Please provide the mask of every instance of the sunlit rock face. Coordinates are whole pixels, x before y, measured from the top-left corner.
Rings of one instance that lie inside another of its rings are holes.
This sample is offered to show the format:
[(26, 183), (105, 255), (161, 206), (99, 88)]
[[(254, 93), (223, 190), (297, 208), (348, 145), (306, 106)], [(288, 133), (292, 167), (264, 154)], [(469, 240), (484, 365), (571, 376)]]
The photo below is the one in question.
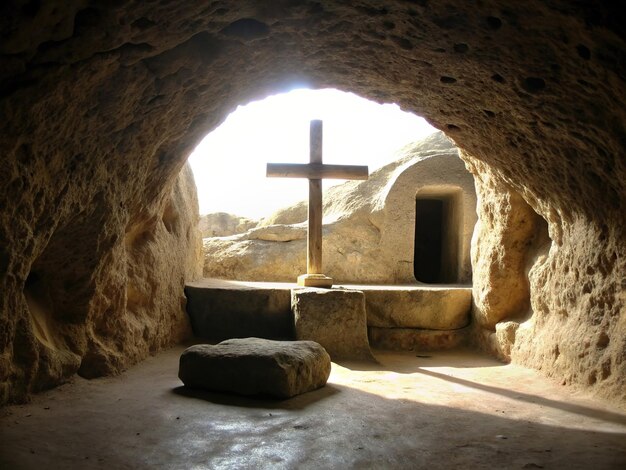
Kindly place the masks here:
[[(471, 284), (470, 242), (476, 219), (476, 197), (473, 177), (467, 170), (452, 142), (440, 131), (420, 141), (409, 144), (396, 153), (396, 160), (373, 172), (367, 181), (351, 181), (329, 188), (323, 195), (323, 272), (339, 283), (415, 284), (419, 281), (437, 284)], [(279, 210), (245, 233), (224, 237), (204, 238), (204, 276), (216, 278), (253, 281), (276, 281), (295, 282), (298, 275), (306, 273), (307, 229), (307, 201), (303, 201)], [(426, 214), (416, 209), (416, 200), (437, 202), (438, 214)], [(428, 243), (421, 243), (415, 232), (428, 234)], [(430, 259), (427, 255), (429, 250), (438, 253)], [(429, 279), (420, 279), (423, 273)]]
[(199, 229), (203, 238), (208, 237), (219, 237), (242, 233), (256, 226), (258, 222), (254, 220), (232, 214), (220, 212), (202, 215), (199, 220)]
[[(404, 109), (423, 115), (455, 140), (467, 159), (488, 175), (480, 190), (485, 207), (478, 212), (505, 237), (507, 222), (519, 219), (501, 206), (507, 198), (494, 193), (505, 187), (518, 207), (526, 204), (546, 222), (550, 248), (541, 250), (525, 236), (532, 254), (526, 256), (528, 321), (516, 330), (500, 328), (500, 340), (508, 339), (513, 359), (569, 383), (587, 384), (607, 396), (624, 399), (626, 375), (626, 266), (625, 71), (623, 15), (595, 2), (541, 1), (417, 2), (234, 2), (118, 1), (104, 8), (72, 0), (64, 2), (10, 2), (1, 6), (0, 77), (0, 201), (0, 401), (21, 400), (32, 390), (55, 385), (78, 371), (87, 376), (115, 372), (175, 339), (181, 330), (182, 278), (187, 272), (187, 258), (173, 253), (194, 244), (185, 235), (192, 220), (180, 214), (178, 236), (163, 220), (179, 172), (191, 149), (237, 105), (298, 84), (337, 87), (373, 99), (400, 103)], [(152, 267), (168, 271), (156, 275), (155, 292), (166, 302), (140, 308), (128, 305), (128, 298), (148, 298), (134, 293), (131, 280)], [(498, 323), (525, 310), (497, 304), (497, 313), (490, 314), (491, 303), (476, 299), (477, 317), (498, 336)], [(146, 240), (170, 237), (167, 250), (128, 247), (139, 226)], [(509, 250), (479, 236), (475, 240), (479, 255), (495, 261), (494, 250)], [(507, 272), (505, 263), (488, 270), (485, 261), (480, 276)], [(518, 253), (501, 259), (517, 259), (514, 276), (523, 277)], [(53, 306), (37, 313), (32, 301)]]

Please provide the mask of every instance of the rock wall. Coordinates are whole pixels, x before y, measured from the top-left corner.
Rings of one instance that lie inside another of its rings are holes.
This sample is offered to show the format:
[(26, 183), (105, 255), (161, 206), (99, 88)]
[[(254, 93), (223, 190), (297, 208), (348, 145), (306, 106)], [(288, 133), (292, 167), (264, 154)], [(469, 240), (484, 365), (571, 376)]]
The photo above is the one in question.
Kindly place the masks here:
[[(623, 330), (626, 307), (624, 250), (606, 228), (583, 229), (578, 220), (571, 226), (562, 222), (553, 210), (545, 214), (545, 219), (534, 211), (518, 192), (482, 163), (464, 154), (475, 175), (479, 197), (479, 218), (472, 245), (472, 258), (474, 269), (473, 301), (474, 305), (474, 340), (476, 344), (506, 361), (512, 361), (540, 369), (546, 375), (557, 378), (564, 384), (596, 385), (602, 393), (621, 402), (626, 402), (626, 337)], [(610, 254), (602, 253), (605, 247)]]
[[(469, 165), (475, 175), (479, 198), (478, 209), (479, 217), (473, 237), (472, 252), (472, 261), (475, 280), (473, 288), (474, 316), (477, 324), (487, 330), (494, 330), (497, 324), (507, 319), (523, 320), (529, 316), (530, 302), (530, 288), (528, 278), (528, 271), (538, 260), (534, 254), (541, 249), (544, 255), (549, 247), (547, 224), (524, 200), (518, 193), (491, 173), (488, 168), (478, 162)], [(471, 162), (472, 157), (465, 157)]]
[[(485, 164), (493, 178), (515, 191), (547, 224), (552, 245), (545, 259), (528, 272), (532, 326), (517, 332), (512, 358), (569, 382), (587, 385), (606, 396), (623, 397), (624, 381), (626, 210), (626, 62), (623, 9), (617, 2), (513, 0), (457, 1), (359, 1), (194, 2), (121, 0), (105, 4), (88, 0), (3, 2), (0, 9), (0, 271), (0, 400), (23, 399), (28, 391), (56, 384), (70, 376), (83, 363), (70, 354), (47, 355), (44, 334), (37, 340), (32, 317), (24, 293), (28, 279), (29, 296), (55, 305), (46, 328), (60, 338), (80, 338), (62, 349), (82, 357), (93, 351), (81, 372), (86, 375), (115, 370), (141, 357), (129, 343), (139, 340), (143, 352), (162, 343), (162, 330), (142, 329), (149, 320), (125, 313), (128, 264), (125, 259), (127, 231), (138, 225), (155, 226), (184, 161), (197, 142), (239, 104), (301, 84), (344, 89), (375, 100), (399, 103), (404, 109), (418, 113), (452, 137), (469, 158)], [(185, 273), (183, 256), (168, 265), (168, 272)], [(37, 294), (42, 275), (50, 296)], [(493, 197), (494, 213), (501, 213), (502, 198)], [(172, 303), (181, 304), (180, 290), (172, 290)]]
[[(476, 218), (476, 198), (473, 179), (458, 156), (458, 151), (443, 133), (436, 133), (421, 141), (408, 145), (398, 153), (397, 160), (372, 173), (367, 181), (359, 182), (350, 181), (330, 188), (324, 193), (323, 246), (323, 259), (324, 273), (334, 279), (335, 283), (415, 284), (414, 267), (416, 212), (416, 196), (425, 192), (432, 197), (450, 193), (456, 195), (460, 222), (450, 244), (454, 245), (455, 263), (454, 282), (467, 284), (471, 282), (470, 241)], [(294, 282), (298, 275), (306, 273), (306, 232), (307, 204), (301, 202), (280, 210), (261, 222), (260, 226), (238, 235), (204, 239), (204, 277), (254, 281), (275, 281)]]
[[(104, 194), (98, 193), (96, 201), (85, 201), (85, 208), (71, 215), (46, 234), (27, 232), (21, 242), (30, 255), (28, 260), (17, 260), (22, 279), (4, 276), (5, 288), (15, 289), (16, 297), (3, 296), (4, 307), (10, 308), (11, 315), (0, 318), (3, 331), (12, 333), (12, 337), (3, 338), (3, 353), (0, 357), (0, 402), (21, 401), (31, 392), (48, 388), (63, 382), (76, 373), (87, 378), (117, 373), (148, 355), (179, 342), (191, 334), (185, 309), (184, 282), (201, 276), (201, 239), (197, 227), (198, 206), (195, 185), (190, 167), (185, 165), (179, 176), (165, 189), (160, 200), (146, 202), (142, 211), (134, 216), (118, 214), (113, 222), (107, 219), (113, 209)], [(36, 194), (22, 193), (23, 205), (15, 209), (38, 210)], [(41, 187), (40, 192), (54, 190), (52, 183), (49, 188)], [(110, 192), (109, 199), (121, 195)], [(51, 219), (55, 214), (41, 214)]]

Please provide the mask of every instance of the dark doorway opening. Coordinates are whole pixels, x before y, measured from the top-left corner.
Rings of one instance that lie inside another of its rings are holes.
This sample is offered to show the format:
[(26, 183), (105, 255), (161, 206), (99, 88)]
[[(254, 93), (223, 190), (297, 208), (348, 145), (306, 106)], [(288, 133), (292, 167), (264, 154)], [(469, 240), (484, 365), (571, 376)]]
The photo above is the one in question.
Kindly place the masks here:
[(421, 282), (432, 283), (441, 282), (441, 268), (443, 212), (444, 201), (436, 199), (416, 199), (416, 214), (414, 274), (416, 279)]
[(416, 211), (414, 255), (414, 275), (417, 281), (427, 283), (458, 283), (458, 270), (459, 262), (458, 258), (461, 214), (459, 200), (462, 194), (458, 193), (418, 195), (416, 199)]

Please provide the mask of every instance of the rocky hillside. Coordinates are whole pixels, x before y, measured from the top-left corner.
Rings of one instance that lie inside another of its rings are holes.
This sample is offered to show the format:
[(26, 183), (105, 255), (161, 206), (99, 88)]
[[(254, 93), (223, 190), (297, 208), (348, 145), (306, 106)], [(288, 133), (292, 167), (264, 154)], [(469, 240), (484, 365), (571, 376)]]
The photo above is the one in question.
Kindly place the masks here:
[[(460, 184), (473, 194), (473, 181), (471, 175), (466, 171), (455, 146), (439, 131), (421, 141), (406, 146), (395, 155), (400, 158), (373, 172), (367, 181), (351, 181), (329, 188), (324, 194), (323, 242), (324, 272), (339, 282), (388, 283), (415, 283), (413, 275), (413, 242), (415, 218), (415, 196), (420, 188), (435, 184)], [(204, 238), (205, 259), (204, 268), (205, 277), (259, 281), (294, 281), (298, 275), (306, 272), (306, 234), (307, 202), (303, 201), (278, 211), (247, 232), (226, 237)], [(468, 200), (470, 228), (475, 222), (475, 200), (471, 196)], [(470, 230), (466, 237), (466, 254), (465, 279), (469, 278), (469, 244)]]

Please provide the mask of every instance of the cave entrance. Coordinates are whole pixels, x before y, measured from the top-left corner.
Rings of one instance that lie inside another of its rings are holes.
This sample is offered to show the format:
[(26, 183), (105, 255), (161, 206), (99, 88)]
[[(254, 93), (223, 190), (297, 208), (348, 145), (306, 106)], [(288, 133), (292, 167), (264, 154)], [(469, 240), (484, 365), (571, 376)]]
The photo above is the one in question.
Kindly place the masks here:
[(462, 207), (462, 193), (460, 189), (450, 190), (426, 190), (422, 191), (416, 196), (415, 213), (414, 263), (414, 274), (416, 281), (433, 284), (444, 283), (459, 283), (459, 266), (460, 240), (463, 216)]

